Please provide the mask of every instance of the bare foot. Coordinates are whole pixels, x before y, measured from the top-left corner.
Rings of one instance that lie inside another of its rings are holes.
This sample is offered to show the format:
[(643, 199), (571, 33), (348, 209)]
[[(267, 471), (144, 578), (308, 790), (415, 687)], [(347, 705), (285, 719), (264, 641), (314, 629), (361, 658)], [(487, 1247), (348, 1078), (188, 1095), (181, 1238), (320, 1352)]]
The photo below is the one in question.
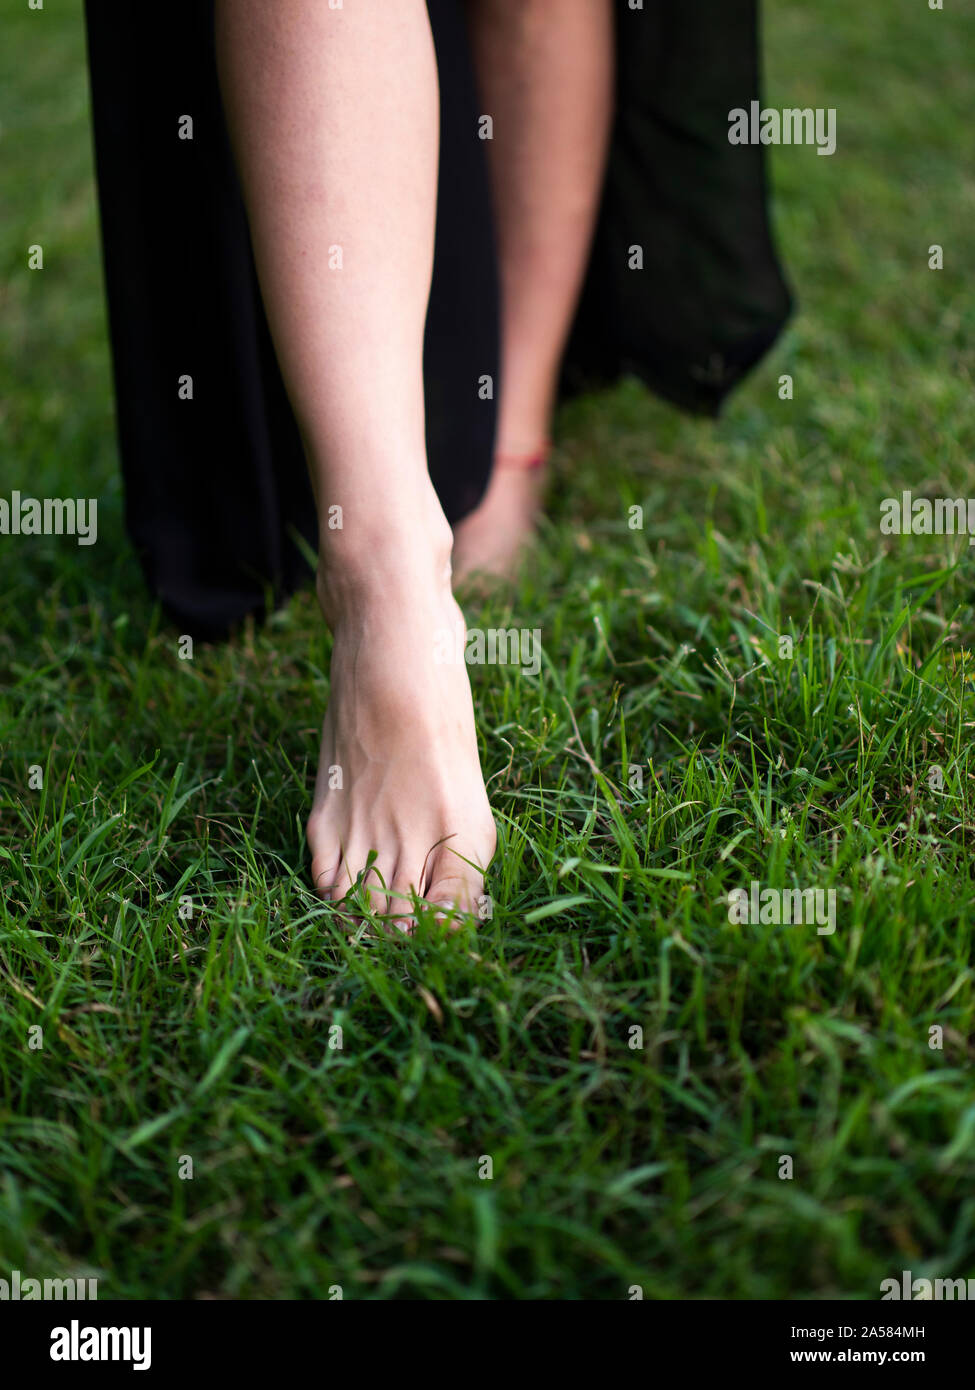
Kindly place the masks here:
[(317, 783), (307, 831), (315, 890), (336, 903), (344, 898), (375, 851), (373, 865), (364, 881), (372, 909), (409, 923), (412, 893), (450, 908), (476, 913), (485, 871), (495, 851), (496, 833), (479, 762), (471, 691), (465, 661), (443, 659), (449, 645), (463, 653), (465, 620), (450, 591), (449, 530), (443, 521), (434, 540), (389, 536), (372, 550), (363, 566), (343, 562), (339, 573), (319, 573), (319, 598), (333, 634), (330, 701), (324, 718)]
[(547, 449), (530, 454), (507, 456), (502, 454), (496, 462), (487, 491), (479, 506), (454, 527), (454, 579), (459, 583), (477, 575), (489, 578), (506, 578), (513, 574), (521, 558), (534, 536), (546, 482), (545, 458)]

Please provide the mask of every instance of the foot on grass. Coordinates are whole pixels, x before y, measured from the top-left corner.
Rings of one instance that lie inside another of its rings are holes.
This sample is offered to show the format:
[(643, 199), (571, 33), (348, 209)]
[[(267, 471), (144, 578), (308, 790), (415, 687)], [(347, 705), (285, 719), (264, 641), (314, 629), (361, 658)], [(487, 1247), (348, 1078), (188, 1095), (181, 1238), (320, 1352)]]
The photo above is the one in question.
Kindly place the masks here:
[(333, 635), (330, 700), (324, 719), (317, 781), (307, 832), (315, 890), (325, 899), (340, 903), (372, 860), (363, 881), (371, 910), (409, 929), (413, 893), (451, 912), (476, 912), (486, 869), (494, 853), (497, 835), (480, 768), (471, 691), (465, 662), (442, 659), (449, 645), (463, 653), (464, 618), (450, 591), (449, 530), (444, 521), (419, 543), (410, 528), (371, 548), (364, 564), (347, 563), (319, 573), (318, 594)]

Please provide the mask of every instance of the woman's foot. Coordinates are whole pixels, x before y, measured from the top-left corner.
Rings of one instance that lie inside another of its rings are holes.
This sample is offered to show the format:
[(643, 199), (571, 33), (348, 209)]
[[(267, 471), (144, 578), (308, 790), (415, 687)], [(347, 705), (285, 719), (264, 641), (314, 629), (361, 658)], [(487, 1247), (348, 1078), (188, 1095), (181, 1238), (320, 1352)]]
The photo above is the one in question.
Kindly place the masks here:
[(462, 582), (475, 575), (491, 579), (506, 578), (513, 574), (523, 553), (533, 539), (546, 485), (548, 446), (523, 453), (498, 453), (487, 491), (477, 508), (454, 527), (454, 582)]
[(496, 831), (480, 769), (471, 692), (464, 656), (466, 626), (450, 590), (449, 529), (441, 515), (432, 528), (398, 523), (368, 548), (361, 565), (346, 552), (332, 569), (321, 568), (318, 587), (322, 608), (333, 634), (330, 702), (324, 719), (317, 784), (307, 829), (314, 887), (324, 897), (338, 903), (374, 859), (365, 881), (372, 910), (409, 922), (412, 894), (457, 910), (476, 913), (484, 890), (483, 875), (495, 851)]

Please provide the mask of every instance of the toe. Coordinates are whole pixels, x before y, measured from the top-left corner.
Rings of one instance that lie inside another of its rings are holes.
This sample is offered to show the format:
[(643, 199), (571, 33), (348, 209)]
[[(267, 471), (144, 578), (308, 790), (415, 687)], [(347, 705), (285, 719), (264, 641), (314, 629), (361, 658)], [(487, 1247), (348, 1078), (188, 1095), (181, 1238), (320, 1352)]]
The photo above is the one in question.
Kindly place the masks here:
[(321, 829), (310, 822), (307, 833), (308, 844), (312, 854), (311, 873), (311, 880), (314, 891), (324, 899), (328, 899), (341, 866), (341, 850), (337, 842), (333, 842), (329, 835), (321, 833)]
[(427, 900), (449, 911), (478, 915), (483, 900), (484, 886), (483, 871), (473, 863), (469, 863), (456, 852), (448, 849), (444, 849), (439, 852), (431, 869), (429, 884), (424, 895)]
[(388, 886), (393, 879), (392, 864), (390, 858), (384, 858), (375, 852), (353, 847), (345, 857), (332, 885), (331, 893), (332, 901), (350, 908), (357, 906), (377, 915), (383, 915), (388, 911), (389, 895)]
[(335, 906), (343, 905), (354, 884), (354, 877), (350, 879), (350, 861), (347, 856), (343, 855), (340, 863), (335, 872), (329, 891), (329, 899)]
[(387, 912), (393, 924), (402, 931), (410, 932), (415, 924), (413, 914), (413, 900), (418, 891), (419, 874), (411, 874), (403, 866), (398, 866), (389, 888)]
[(389, 902), (389, 886), (392, 880), (392, 865), (376, 861), (367, 873), (362, 877), (360, 897), (362, 902), (374, 914), (380, 916), (390, 911)]

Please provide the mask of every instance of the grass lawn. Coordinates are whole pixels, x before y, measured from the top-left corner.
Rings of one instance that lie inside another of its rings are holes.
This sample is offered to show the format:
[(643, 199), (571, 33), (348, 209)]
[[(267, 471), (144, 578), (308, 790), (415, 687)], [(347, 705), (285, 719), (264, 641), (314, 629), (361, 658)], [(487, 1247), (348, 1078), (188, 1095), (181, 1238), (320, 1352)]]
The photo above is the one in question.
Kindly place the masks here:
[[(303, 836), (327, 687), (329, 639), (306, 592), (260, 629), (181, 661), (177, 633), (154, 612), (123, 531), (92, 178), (80, 4), (49, 0), (42, 12), (2, 0), (2, 487), (44, 496), (99, 496), (99, 543), (0, 537), (0, 877), (0, 1273), (97, 1276), (103, 1297), (344, 1297), (624, 1299), (634, 1284), (649, 1298), (875, 1298), (888, 1275), (975, 1276), (975, 1013), (973, 1009), (975, 565), (966, 537), (881, 535), (880, 500), (898, 494), (975, 497), (973, 11), (916, 0), (772, 0), (766, 18), (767, 104), (837, 108), (838, 152), (777, 148), (772, 159), (778, 238), (802, 307), (786, 338), (716, 425), (681, 417), (632, 383), (565, 409), (558, 432), (559, 488), (542, 550), (510, 602), (468, 605), (470, 626), (541, 628), (545, 657), (537, 678), (506, 666), (472, 667), (484, 764), (500, 830), (491, 919), (450, 937), (428, 923), (409, 941), (353, 932), (310, 894)], [(836, 890), (836, 930), (729, 922), (728, 892), (755, 880), (763, 887)], [(44, 273), (27, 271), (27, 246), (44, 244)], [(928, 269), (931, 245), (944, 246), (944, 270)]]

